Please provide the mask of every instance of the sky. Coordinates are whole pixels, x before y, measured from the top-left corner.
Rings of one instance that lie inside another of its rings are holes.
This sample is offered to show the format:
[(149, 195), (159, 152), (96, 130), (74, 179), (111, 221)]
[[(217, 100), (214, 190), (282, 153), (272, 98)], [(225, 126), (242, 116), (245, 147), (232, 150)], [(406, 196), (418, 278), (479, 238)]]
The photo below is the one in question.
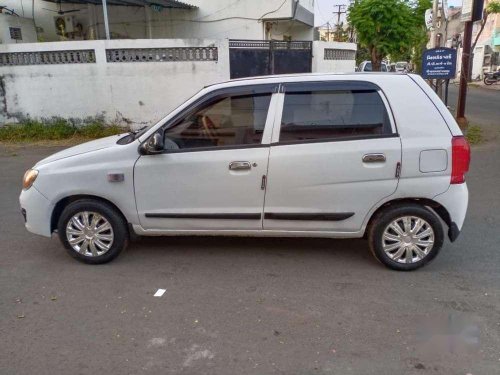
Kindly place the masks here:
[[(337, 23), (337, 15), (334, 15), (332, 12), (337, 10), (337, 8), (333, 9), (335, 5), (345, 5), (349, 4), (349, 0), (314, 0), (315, 12), (315, 25), (320, 26), (329, 22), (333, 25)], [(451, 6), (462, 6), (462, 0), (448, 0), (448, 4)]]

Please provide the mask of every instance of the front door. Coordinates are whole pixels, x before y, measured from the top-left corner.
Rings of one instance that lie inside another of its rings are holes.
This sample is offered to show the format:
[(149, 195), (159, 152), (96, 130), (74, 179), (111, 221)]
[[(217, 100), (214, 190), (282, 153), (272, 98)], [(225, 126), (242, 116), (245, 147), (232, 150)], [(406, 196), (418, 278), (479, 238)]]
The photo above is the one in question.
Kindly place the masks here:
[(279, 131), (274, 132), (269, 162), (269, 175), (265, 203), (264, 230), (323, 231), (348, 233), (359, 231), (369, 211), (377, 202), (394, 193), (397, 187), (401, 156), (401, 143), (383, 96), (378, 87), (367, 82), (338, 82), (285, 84), (281, 97), (283, 109)]
[(142, 227), (147, 230), (170, 230), (174, 231), (195, 230), (226, 230), (233, 231), (262, 229), (262, 214), (265, 190), (262, 181), (267, 172), (272, 115), (268, 115), (274, 87), (260, 85), (250, 87), (213, 92), (166, 125), (165, 136), (165, 150), (162, 154), (141, 156), (135, 165), (134, 180), (138, 213)]

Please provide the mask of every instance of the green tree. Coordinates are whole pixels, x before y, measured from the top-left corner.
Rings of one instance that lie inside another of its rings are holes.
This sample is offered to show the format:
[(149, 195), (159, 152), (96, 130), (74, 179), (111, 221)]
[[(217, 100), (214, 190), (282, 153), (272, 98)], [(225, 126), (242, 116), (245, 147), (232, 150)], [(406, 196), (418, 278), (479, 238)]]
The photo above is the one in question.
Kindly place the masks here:
[(356, 52), (356, 64), (357, 66), (361, 64), (363, 61), (370, 60), (371, 58), (370, 52), (367, 47), (361, 46), (359, 46)]
[(430, 0), (356, 0), (349, 6), (348, 21), (355, 28), (361, 47), (366, 47), (370, 54), (373, 71), (380, 71), (382, 60), (389, 55), (396, 57), (406, 57), (413, 56), (417, 45), (421, 44), (423, 36), (426, 36), (423, 13), (430, 5)]
[(425, 23), (425, 11), (432, 7), (432, 0), (417, 0), (419, 1), (410, 2), (409, 5), (412, 10), (412, 15), (413, 25), (411, 33), (412, 40), (411, 43), (411, 49), (409, 52), (410, 57), (416, 72), (421, 72), (422, 56), (423, 52), (426, 48), (428, 40), (428, 32)]

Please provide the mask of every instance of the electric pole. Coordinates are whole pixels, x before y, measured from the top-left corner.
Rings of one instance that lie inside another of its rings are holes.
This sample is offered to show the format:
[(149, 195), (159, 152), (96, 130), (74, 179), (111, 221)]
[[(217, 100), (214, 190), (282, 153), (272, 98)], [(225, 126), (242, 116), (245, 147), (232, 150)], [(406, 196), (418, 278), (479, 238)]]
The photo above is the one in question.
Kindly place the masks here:
[(433, 0), (432, 21), (432, 27), (430, 45), (431, 49), (437, 47), (436, 43), (437, 37), (437, 24), (438, 14), (439, 4), (439, 0)]
[(484, 4), (483, 0), (469, 0), (464, 2), (462, 9), (463, 15), (465, 14), (463, 21), (465, 21), (464, 36), (462, 46), (462, 63), (460, 77), (459, 91), (457, 107), (457, 122), (463, 130), (467, 127), (467, 120), (465, 116), (467, 89), (467, 82), (469, 73), (471, 53), (471, 47), (473, 26), (473, 22), (481, 20), (483, 13), (483, 8)]
[(338, 11), (334, 11), (333, 14), (337, 14), (337, 25), (336, 30), (337, 38), (336, 36), (337, 41), (340, 41), (341, 32), (340, 27), (340, 22), (341, 16), (342, 14), (346, 14), (346, 9), (345, 11), (346, 6), (344, 5), (335, 5), (334, 8), (336, 7)]
[(468, 75), (470, 67), (470, 63), (471, 47), (472, 37), (473, 21), (465, 21), (464, 36), (462, 46), (462, 62), (460, 75), (459, 90), (458, 100), (457, 107), (457, 121), (462, 129), (465, 129), (467, 126), (467, 121), (465, 117), (465, 112), (467, 89), (467, 85)]
[[(436, 48), (440, 47), (441, 38), (437, 39), (438, 33), (438, 19), (441, 19), (438, 17), (439, 11), (439, 0), (433, 0), (432, 22), (431, 43), (431, 48)], [(442, 83), (440, 79), (436, 79), (435, 83), (436, 87), (436, 92), (441, 99), (442, 97)]]

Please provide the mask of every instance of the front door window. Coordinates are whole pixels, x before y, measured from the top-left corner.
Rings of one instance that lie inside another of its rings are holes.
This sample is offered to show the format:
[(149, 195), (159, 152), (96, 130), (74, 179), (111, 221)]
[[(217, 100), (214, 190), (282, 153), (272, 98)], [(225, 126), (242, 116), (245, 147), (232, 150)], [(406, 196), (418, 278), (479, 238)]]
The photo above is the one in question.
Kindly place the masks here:
[(165, 150), (205, 148), (216, 148), (230, 146), (243, 146), (261, 143), (271, 97), (271, 93), (259, 94), (215, 97), (185, 116), (165, 131)]

